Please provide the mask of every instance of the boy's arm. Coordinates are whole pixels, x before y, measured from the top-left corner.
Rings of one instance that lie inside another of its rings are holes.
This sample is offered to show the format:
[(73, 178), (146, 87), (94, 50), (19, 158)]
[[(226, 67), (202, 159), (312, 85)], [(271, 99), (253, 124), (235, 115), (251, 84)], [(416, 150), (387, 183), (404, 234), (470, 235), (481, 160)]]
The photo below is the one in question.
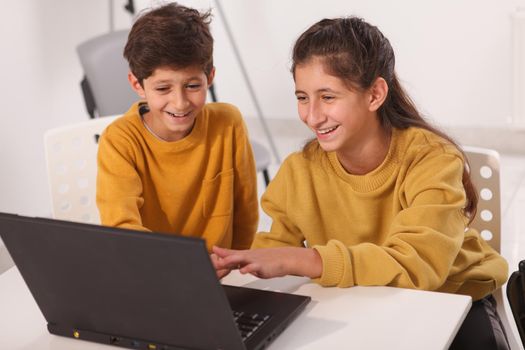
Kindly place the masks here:
[(256, 171), (252, 148), (248, 140), (246, 127), (242, 119), (235, 130), (234, 167), (234, 209), (232, 249), (246, 249), (250, 248), (258, 223), (258, 208)]
[(96, 199), (102, 225), (145, 231), (150, 231), (143, 226), (139, 210), (144, 201), (142, 195), (142, 182), (134, 166), (134, 159), (131, 145), (125, 137), (117, 132), (110, 133), (104, 132), (99, 140), (99, 144), (97, 160), (98, 165), (97, 180), (97, 190)]
[[(305, 239), (303, 234), (299, 228), (295, 224), (291, 218), (287, 204), (289, 200), (287, 193), (299, 192), (302, 188), (297, 188), (298, 183), (292, 180), (290, 162), (288, 158), (286, 158), (264, 193), (261, 199), (261, 206), (265, 213), (271, 218), (272, 222), (270, 232), (260, 232), (256, 234), (251, 249), (264, 248), (289, 247), (305, 247)], [(298, 208), (300, 203), (294, 203), (295, 210)]]

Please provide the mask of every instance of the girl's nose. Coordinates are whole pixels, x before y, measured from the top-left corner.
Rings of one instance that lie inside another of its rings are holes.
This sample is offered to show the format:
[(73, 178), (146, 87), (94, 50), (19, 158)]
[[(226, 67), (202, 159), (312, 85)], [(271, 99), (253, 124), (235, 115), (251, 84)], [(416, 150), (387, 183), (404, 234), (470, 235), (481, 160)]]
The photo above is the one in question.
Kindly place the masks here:
[(310, 103), (309, 110), (308, 108), (307, 122), (309, 126), (314, 127), (320, 126), (325, 122), (326, 118), (319, 107), (317, 103)]

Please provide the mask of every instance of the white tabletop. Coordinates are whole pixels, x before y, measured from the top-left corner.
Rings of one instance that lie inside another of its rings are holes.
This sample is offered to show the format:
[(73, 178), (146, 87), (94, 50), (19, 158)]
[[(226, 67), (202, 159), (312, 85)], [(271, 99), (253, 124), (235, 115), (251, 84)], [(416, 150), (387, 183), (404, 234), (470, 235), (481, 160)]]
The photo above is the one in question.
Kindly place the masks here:
[(471, 298), (467, 296), (387, 287), (324, 288), (312, 282), (308, 279), (290, 276), (268, 280), (262, 280), (249, 276), (242, 276), (237, 273), (224, 279), (222, 283), (260, 289), (267, 289), (311, 296), (312, 300), (305, 310), (271, 345), (270, 349), (415, 349), (447, 349), (471, 306)]
[[(225, 284), (280, 291), (312, 296), (312, 300), (303, 313), (271, 344), (270, 349), (418, 349), (446, 349), (454, 337), (471, 305), (471, 297), (441, 293), (384, 287), (323, 288), (307, 279), (291, 276), (266, 280), (261, 280), (234, 272), (223, 280)], [(46, 327), (46, 322), (15, 266), (0, 276), (0, 349), (51, 349), (56, 350), (83, 349), (117, 349), (116, 347), (71, 339), (49, 334)]]

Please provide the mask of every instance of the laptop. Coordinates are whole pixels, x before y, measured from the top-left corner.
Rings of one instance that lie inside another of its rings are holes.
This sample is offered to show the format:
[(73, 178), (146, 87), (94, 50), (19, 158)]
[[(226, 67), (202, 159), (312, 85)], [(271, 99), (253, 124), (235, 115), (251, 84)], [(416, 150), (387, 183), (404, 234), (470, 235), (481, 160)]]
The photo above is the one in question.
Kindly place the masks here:
[(294, 320), (310, 301), (310, 297), (220, 284), (202, 239), (136, 231), (72, 222), (0, 213), (0, 235), (47, 322), (49, 332), (61, 336), (136, 349), (158, 350), (193, 349), (263, 349)]

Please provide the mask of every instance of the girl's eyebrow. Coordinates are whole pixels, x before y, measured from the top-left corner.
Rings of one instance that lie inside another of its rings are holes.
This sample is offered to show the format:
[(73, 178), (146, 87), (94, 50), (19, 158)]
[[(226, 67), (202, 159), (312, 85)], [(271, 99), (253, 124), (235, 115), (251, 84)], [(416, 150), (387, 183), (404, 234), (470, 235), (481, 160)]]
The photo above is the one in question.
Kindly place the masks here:
[(339, 91), (328, 87), (324, 87), (326, 88), (321, 88), (315, 91), (318, 92), (327, 92), (336, 93)]
[[(337, 91), (330, 88), (321, 88), (314, 91), (317, 93), (328, 92), (333, 93), (337, 93)], [(295, 94), (301, 93), (305, 93), (304, 91), (300, 90), (295, 90)]]

